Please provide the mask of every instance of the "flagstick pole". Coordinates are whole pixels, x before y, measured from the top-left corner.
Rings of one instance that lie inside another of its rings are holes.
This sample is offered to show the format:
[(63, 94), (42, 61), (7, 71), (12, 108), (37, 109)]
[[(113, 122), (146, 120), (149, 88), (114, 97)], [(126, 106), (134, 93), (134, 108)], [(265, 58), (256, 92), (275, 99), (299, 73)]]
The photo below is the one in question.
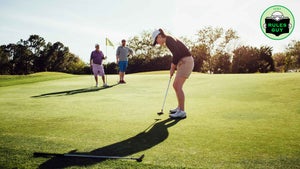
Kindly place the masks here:
[[(106, 57), (107, 57), (107, 36), (105, 40), (106, 48)], [(108, 62), (107, 58), (106, 59), (106, 64), (105, 68), (106, 70), (104, 71), (107, 71), (107, 66)], [(107, 73), (105, 73), (106, 77), (106, 84), (108, 84), (107, 79)]]

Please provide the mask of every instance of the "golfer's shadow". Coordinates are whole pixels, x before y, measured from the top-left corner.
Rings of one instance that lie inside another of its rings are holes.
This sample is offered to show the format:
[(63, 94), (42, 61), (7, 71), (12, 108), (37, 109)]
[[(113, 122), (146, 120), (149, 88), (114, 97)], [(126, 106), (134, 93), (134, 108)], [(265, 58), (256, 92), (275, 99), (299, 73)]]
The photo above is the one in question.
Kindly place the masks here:
[(55, 92), (47, 93), (35, 96), (30, 96), (33, 98), (40, 98), (59, 96), (64, 96), (77, 94), (90, 92), (94, 92), (106, 89), (108, 89), (117, 85), (119, 85), (118, 83), (116, 84), (105, 87), (94, 87), (86, 88), (71, 90)]
[[(168, 138), (169, 135), (168, 128), (171, 127), (181, 120), (175, 120), (170, 118), (163, 121), (158, 122), (158, 120), (143, 131), (136, 135), (132, 137), (127, 139), (104, 147), (98, 148), (90, 152), (74, 152), (77, 154), (100, 155), (101, 156), (118, 156), (122, 157), (129, 156), (136, 153), (149, 149), (161, 143)], [(53, 158), (40, 165), (39, 168), (62, 168), (78, 166), (87, 166), (99, 163), (106, 159), (93, 159), (69, 157), (53, 157)], [(147, 154), (145, 154), (145, 158), (147, 158)]]

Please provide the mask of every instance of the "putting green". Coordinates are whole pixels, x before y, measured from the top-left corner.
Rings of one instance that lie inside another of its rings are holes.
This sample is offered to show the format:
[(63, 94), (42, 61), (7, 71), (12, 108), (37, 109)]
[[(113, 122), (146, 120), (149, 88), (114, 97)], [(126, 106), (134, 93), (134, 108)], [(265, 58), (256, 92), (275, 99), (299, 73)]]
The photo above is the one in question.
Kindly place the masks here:
[[(94, 82), (93, 77), (85, 75), (81, 76), (61, 74), (50, 74), (57, 77), (51, 79), (45, 78), (50, 75), (42, 73), (35, 81), (25, 82), (14, 76), (0, 76), (0, 145), (0, 168), (7, 168), (155, 168), (296, 168), (300, 166), (300, 74), (295, 73), (285, 74), (264, 74), (210, 75), (194, 73), (185, 85), (187, 119), (177, 121), (168, 119), (167, 111), (177, 105), (174, 91), (170, 88), (165, 107), (165, 114), (160, 117), (156, 114), (161, 108), (168, 81), (168, 72), (153, 72), (126, 75), (127, 85), (116, 85), (118, 77), (114, 75), (108, 75), (109, 88), (93, 88)], [(36, 158), (32, 156), (34, 152), (67, 153), (76, 149), (76, 153), (95, 155), (127, 156), (138, 157), (145, 153), (144, 161), (140, 163), (128, 160), (98, 160), (71, 158)], [(8, 83), (7, 78), (11, 79)]]

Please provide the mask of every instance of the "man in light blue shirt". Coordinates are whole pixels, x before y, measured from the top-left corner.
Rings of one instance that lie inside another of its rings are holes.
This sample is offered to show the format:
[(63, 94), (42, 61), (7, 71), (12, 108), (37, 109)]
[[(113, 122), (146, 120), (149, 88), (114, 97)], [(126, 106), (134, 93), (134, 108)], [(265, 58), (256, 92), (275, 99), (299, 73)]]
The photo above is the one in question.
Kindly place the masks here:
[(132, 55), (133, 53), (133, 52), (130, 48), (126, 47), (126, 40), (123, 39), (121, 42), (122, 42), (122, 45), (117, 48), (116, 55), (116, 61), (119, 67), (119, 73), (120, 79), (119, 83), (123, 83), (121, 84), (127, 83), (124, 80), (125, 73), (128, 65), (128, 59), (129, 55)]

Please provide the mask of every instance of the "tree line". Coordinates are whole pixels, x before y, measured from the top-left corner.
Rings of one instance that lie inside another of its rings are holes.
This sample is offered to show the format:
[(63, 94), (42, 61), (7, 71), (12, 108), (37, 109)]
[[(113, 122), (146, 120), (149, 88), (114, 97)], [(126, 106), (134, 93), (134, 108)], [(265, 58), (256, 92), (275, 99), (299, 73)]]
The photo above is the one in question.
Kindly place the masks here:
[[(226, 73), (254, 73), (258, 72), (262, 73), (275, 72), (286, 72), (290, 70), (299, 71), (300, 65), (300, 41), (292, 40), (284, 52), (273, 54), (273, 48), (269, 46), (254, 47), (245, 45), (239, 45), (239, 37), (236, 31), (232, 29), (215, 28), (211, 27), (206, 27), (197, 32), (193, 38), (182, 37), (178, 38), (183, 41), (188, 46), (195, 61), (194, 72), (211, 73), (215, 73), (219, 74)], [(151, 32), (144, 31), (144, 32), (128, 40), (129, 47), (136, 51), (136, 55), (129, 61), (129, 65), (133, 65), (129, 71), (133, 72), (155, 70), (168, 70), (170, 67), (171, 55), (167, 48), (162, 46), (156, 47), (151, 46), (152, 43), (151, 38)]]
[(15, 44), (1, 45), (0, 48), (0, 74), (28, 74), (36, 72), (51, 71), (63, 72), (70, 73), (83, 73), (84, 68), (86, 64), (77, 56), (69, 51), (68, 47), (64, 46), (64, 44), (60, 42), (56, 42), (52, 44), (51, 42), (46, 43), (45, 39), (37, 35), (32, 35), (26, 40), (22, 39)]
[[(273, 54), (273, 48), (269, 46), (254, 47), (245, 45), (243, 46), (239, 45), (239, 37), (236, 31), (232, 29), (215, 28), (211, 27), (205, 27), (197, 32), (193, 38), (182, 37), (178, 38), (187, 45), (195, 59), (195, 64), (194, 71), (206, 73), (254, 73), (259, 72), (263, 73), (272, 72), (286, 72), (292, 70), (299, 70), (300, 66), (300, 41), (292, 40), (284, 52)], [(49, 71), (53, 71), (77, 74), (91, 74), (89, 64), (83, 62), (79, 57), (69, 51), (69, 48), (60, 42), (53, 43), (44, 41), (45, 39), (37, 35), (32, 35), (26, 40), (21, 40), (15, 44), (0, 45), (0, 74), (28, 74), (36, 72)], [(152, 46), (151, 31), (145, 31), (138, 35), (134, 36), (127, 41), (128, 46), (134, 51), (134, 55), (129, 57), (129, 64), (127, 73), (131, 73), (161, 70), (169, 70), (172, 58), (171, 54), (165, 46)], [(105, 72), (109, 74), (113, 74), (117, 73), (117, 65), (113, 62), (105, 65)]]

